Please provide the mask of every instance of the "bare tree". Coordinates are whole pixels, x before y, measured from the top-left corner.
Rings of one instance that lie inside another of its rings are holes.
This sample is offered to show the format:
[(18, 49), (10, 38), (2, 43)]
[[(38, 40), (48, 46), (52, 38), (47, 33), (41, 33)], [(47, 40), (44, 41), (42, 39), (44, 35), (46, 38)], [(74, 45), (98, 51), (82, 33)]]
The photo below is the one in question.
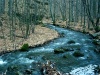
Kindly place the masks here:
[[(89, 20), (92, 24), (96, 32), (97, 31), (98, 32), (99, 31), (98, 27), (99, 25), (100, 13), (100, 0), (97, 0), (95, 3), (97, 2), (98, 4), (97, 10), (95, 11), (97, 11), (96, 15), (97, 13), (96, 18), (93, 17), (93, 13), (92, 15), (91, 12), (90, 8), (91, 4), (89, 6), (89, 0), (82, 0), (84, 7), (86, 10), (87, 15)], [(93, 11), (95, 10), (94, 8)], [(96, 21), (95, 22), (95, 20), (96, 20)]]

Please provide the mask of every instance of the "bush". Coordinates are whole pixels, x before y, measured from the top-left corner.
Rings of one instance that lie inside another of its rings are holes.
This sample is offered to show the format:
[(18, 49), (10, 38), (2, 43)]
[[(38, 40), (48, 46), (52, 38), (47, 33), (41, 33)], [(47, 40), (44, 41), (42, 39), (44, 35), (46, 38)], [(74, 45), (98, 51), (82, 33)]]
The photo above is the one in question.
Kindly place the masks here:
[(79, 51), (75, 51), (73, 54), (73, 56), (78, 57), (83, 57), (85, 55)]
[(28, 43), (24, 44), (23, 45), (21, 48), (21, 51), (26, 51), (30, 48), (29, 47)]

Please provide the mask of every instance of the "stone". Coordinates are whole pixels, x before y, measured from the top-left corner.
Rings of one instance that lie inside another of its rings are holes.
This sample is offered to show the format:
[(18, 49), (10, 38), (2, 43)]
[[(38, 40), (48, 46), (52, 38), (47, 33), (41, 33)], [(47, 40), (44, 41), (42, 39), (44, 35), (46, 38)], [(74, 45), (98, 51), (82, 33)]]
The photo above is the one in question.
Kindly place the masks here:
[(76, 42), (73, 40), (71, 40), (66, 43), (70, 44), (74, 44)]
[(83, 57), (85, 55), (79, 51), (75, 51), (73, 54), (73, 56), (78, 57)]
[(26, 72), (24, 73), (28, 74), (32, 74), (32, 70), (28, 69), (24, 71)]
[(62, 48), (58, 48), (54, 50), (55, 55), (56, 54), (63, 53), (65, 52)]

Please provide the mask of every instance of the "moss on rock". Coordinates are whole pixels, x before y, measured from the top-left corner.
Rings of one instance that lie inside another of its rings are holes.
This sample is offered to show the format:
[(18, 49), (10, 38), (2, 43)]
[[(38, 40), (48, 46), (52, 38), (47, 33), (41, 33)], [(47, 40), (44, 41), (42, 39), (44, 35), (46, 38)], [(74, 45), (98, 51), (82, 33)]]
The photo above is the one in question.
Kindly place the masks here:
[(61, 47), (56, 49), (55, 48), (54, 53), (57, 54), (62, 53), (70, 51), (74, 51), (63, 47)]
[(71, 40), (66, 43), (70, 44), (74, 44), (76, 42), (73, 40)]
[(64, 49), (60, 48), (58, 48), (54, 50), (55, 55), (56, 54), (63, 53), (65, 52)]
[(23, 45), (21, 48), (21, 51), (26, 51), (30, 48), (29, 47), (28, 43), (24, 44)]
[(83, 57), (85, 55), (79, 51), (75, 51), (73, 54), (73, 56), (78, 57)]

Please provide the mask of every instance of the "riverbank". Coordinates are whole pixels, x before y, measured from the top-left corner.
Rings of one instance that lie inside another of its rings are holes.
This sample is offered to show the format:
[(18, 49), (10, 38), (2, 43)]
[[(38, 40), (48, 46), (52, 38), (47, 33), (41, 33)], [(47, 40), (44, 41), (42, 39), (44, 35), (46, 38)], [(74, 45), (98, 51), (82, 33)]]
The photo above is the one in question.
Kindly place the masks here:
[[(21, 72), (19, 73), (25, 74), (30, 72), (31, 73), (34, 75), (42, 75), (40, 74), (39, 74), (41, 70), (41, 66), (44, 62), (44, 65), (48, 59), (49, 61), (50, 59), (51, 63), (54, 63), (54, 68), (56, 71), (60, 71), (60, 72), (65, 74), (70, 72), (73, 75), (73, 74), (75, 75), (83, 73), (94, 73), (92, 69), (92, 66), (88, 66), (86, 65), (95, 64), (99, 64), (100, 60), (99, 54), (94, 53), (94, 51), (93, 51), (95, 47), (91, 42), (92, 42), (92, 39), (90, 39), (90, 36), (83, 34), (79, 32), (73, 31), (67, 29), (52, 25), (49, 25), (48, 27), (57, 31), (58, 31), (59, 34), (63, 33), (64, 35), (64, 37), (61, 37), (48, 43), (45, 44), (47, 45), (43, 45), (36, 48), (34, 48), (28, 51), (22, 52), (14, 52), (8, 53), (4, 55), (0, 56), (1, 60), (0, 59), (1, 64), (0, 73), (5, 72), (7, 69), (7, 75), (16, 75), (14, 74)], [(66, 51), (63, 52), (65, 53), (55, 54), (54, 51), (56, 49), (60, 47), (65, 47), (66, 49)], [(85, 55), (81, 57), (77, 57), (73, 55), (77, 50), (81, 52), (81, 53)], [(49, 72), (51, 73), (50, 71), (53, 71), (53, 73), (56, 72), (51, 69), (52, 65), (50, 64), (51, 67), (49, 68), (50, 70)], [(73, 43), (67, 43), (71, 40), (76, 41)], [(44, 69), (47, 68), (48, 64), (48, 62), (46, 66), (43, 65)], [(16, 68), (16, 65), (18, 69), (13, 69)], [(69, 49), (71, 50), (68, 51), (68, 49)], [(9, 66), (4, 66), (7, 65)], [(74, 72), (73, 70), (74, 68)], [(44, 72), (43, 70), (42, 72)], [(87, 67), (84, 67), (85, 66)], [(11, 73), (13, 74), (10, 74)]]
[[(16, 39), (14, 43), (14, 44), (10, 41), (12, 40), (6, 39), (6, 47), (5, 47), (3, 42), (5, 41), (2, 39), (0, 39), (0, 53), (5, 52), (9, 52), (15, 50), (17, 50), (21, 48), (23, 44), (28, 43), (30, 47), (33, 47), (44, 44), (46, 42), (54, 39), (58, 37), (58, 33), (54, 30), (44, 27), (40, 26), (42, 25), (39, 25), (35, 26), (35, 29), (33, 34), (31, 33), (27, 39), (16, 37)], [(15, 46), (17, 47), (12, 47)]]
[[(60, 26), (60, 27), (69, 29), (77, 31), (84, 33), (87, 33), (91, 35), (95, 34), (96, 32), (92, 26), (91, 26), (89, 30), (88, 27), (87, 26), (88, 26), (86, 22), (86, 26), (85, 29), (83, 24), (83, 22), (81, 26), (81, 22), (71, 22), (69, 23), (68, 21), (66, 22), (67, 21), (57, 20), (55, 23), (56, 26)], [(52, 24), (53, 24), (52, 20), (50, 19), (46, 19), (45, 17), (42, 21), (43, 23)], [(100, 40), (100, 33), (99, 31), (99, 36), (95, 37)]]
[[(95, 31), (94, 28), (91, 26), (90, 29), (87, 27), (88, 25), (86, 25), (86, 27), (84, 28), (84, 24), (83, 23), (81, 24), (81, 22), (70, 22), (70, 24), (67, 22), (66, 21), (58, 20), (55, 22), (55, 26), (59, 26), (60, 27), (72, 30), (79, 32), (90, 35), (93, 38), (93, 42), (96, 46), (95, 50), (93, 50), (98, 53), (99, 52), (100, 53), (100, 31), (98, 32)], [(53, 24), (53, 22), (51, 21), (51, 19), (46, 19), (45, 17), (42, 21), (43, 23), (47, 23), (47, 24)], [(87, 24), (87, 23), (86, 23)], [(100, 26), (99, 27), (100, 27)]]

